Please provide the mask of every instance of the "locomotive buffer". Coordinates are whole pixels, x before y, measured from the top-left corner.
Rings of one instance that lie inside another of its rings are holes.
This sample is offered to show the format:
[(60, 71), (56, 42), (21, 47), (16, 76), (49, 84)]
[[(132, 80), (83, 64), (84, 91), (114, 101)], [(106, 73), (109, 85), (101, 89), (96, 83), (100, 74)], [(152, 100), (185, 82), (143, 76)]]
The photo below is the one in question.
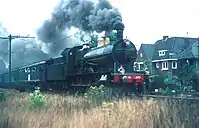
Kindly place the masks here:
[(11, 75), (12, 77), (11, 72), (11, 43), (12, 39), (19, 38), (34, 38), (36, 37), (24, 36), (14, 36), (10, 35), (7, 37), (0, 37), (0, 39), (9, 39), (9, 47), (8, 45), (9, 49), (8, 54), (9, 56), (8, 60), (9, 58), (9, 83), (13, 82), (12, 81), (12, 79)]

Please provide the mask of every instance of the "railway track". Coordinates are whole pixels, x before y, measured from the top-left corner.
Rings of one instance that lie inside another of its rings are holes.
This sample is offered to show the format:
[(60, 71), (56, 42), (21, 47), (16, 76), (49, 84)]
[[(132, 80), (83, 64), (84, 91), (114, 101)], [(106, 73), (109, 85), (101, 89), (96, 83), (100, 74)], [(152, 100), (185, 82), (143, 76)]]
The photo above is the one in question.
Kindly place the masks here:
[(136, 98), (140, 99), (138, 98), (145, 99), (157, 99), (161, 100), (168, 99), (183, 100), (190, 100), (199, 101), (199, 96), (185, 95), (175, 95), (171, 96), (159, 95), (137, 95), (133, 94), (126, 97), (134, 98)]

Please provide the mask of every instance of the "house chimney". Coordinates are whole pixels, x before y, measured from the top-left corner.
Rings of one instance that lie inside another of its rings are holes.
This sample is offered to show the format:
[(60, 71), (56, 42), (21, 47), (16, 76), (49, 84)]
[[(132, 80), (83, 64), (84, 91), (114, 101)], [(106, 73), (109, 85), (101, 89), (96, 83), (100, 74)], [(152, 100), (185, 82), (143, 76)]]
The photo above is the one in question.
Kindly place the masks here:
[(170, 37), (168, 36), (163, 36), (163, 40), (167, 41), (166, 40)]

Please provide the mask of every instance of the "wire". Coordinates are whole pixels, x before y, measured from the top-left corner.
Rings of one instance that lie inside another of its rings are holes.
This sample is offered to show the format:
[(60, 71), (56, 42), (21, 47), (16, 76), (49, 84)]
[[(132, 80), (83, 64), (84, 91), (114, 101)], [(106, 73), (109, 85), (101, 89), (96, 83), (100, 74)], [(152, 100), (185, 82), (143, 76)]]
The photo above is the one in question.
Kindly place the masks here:
[(69, 36), (63, 38), (58, 41), (61, 41), (69, 38), (82, 32), (82, 30), (78, 32), (76, 32), (76, 33)]
[[(71, 5), (72, 1), (73, 0), (69, 1), (66, 5), (67, 6), (65, 6), (55, 13), (51, 14), (52, 16), (56, 17), (56, 15), (69, 6), (70, 3)], [(64, 40), (74, 36), (82, 32), (82, 29), (81, 31), (71, 35), (58, 40), (56, 40), (56, 42)], [(49, 42), (51, 42), (50, 40)], [(54, 41), (53, 43), (55, 43)], [(61, 1), (60, 0), (60, 2), (61, 2)]]
[[(65, 6), (55, 13), (54, 13), (50, 15), (55, 16), (63, 10), (69, 6), (69, 4), (73, 3), (72, 2), (72, 0), (65, 5), (67, 6)], [(82, 32), (82, 30), (74, 34), (63, 38), (56, 41), (57, 43), (57, 41), (61, 41), (69, 38), (78, 34)], [(49, 42), (51, 42), (50, 40)], [(54, 41), (53, 43), (55, 43)], [(93, 4), (94, 4), (94, 3), (93, 2)]]
[[(68, 4), (71, 4), (72, 2), (72, 0), (70, 2), (65, 5), (67, 6), (65, 6), (55, 13), (52, 14), (52, 16), (55, 16), (70, 5)], [(60, 0), (60, 2), (61, 2), (61, 1)]]

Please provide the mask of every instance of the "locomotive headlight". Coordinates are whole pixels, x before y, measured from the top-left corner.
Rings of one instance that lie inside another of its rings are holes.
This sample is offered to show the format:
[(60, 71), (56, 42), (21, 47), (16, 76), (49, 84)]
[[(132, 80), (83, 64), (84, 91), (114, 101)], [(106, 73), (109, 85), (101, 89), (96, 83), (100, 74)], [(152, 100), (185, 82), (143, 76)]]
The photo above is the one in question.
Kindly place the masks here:
[(126, 82), (128, 81), (128, 77), (127, 76), (123, 76), (122, 79), (125, 83)]
[(128, 76), (128, 79), (132, 79), (132, 77), (130, 76)]
[(138, 79), (141, 79), (141, 76), (137, 76), (134, 78)]
[(127, 76), (123, 76), (122, 79), (127, 79), (128, 77)]
[(158, 92), (160, 90), (156, 89), (155, 88), (155, 92)]
[(172, 89), (172, 93), (175, 93), (177, 91), (173, 90)]

